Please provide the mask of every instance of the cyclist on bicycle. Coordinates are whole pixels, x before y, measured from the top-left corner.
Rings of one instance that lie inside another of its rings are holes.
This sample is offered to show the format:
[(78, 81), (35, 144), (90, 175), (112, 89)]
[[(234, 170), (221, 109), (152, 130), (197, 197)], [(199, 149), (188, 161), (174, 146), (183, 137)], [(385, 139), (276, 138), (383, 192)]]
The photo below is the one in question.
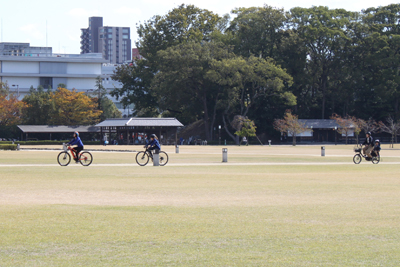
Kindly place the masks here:
[(381, 148), (380, 146), (380, 142), (377, 138), (377, 140), (375, 140), (375, 144), (373, 150), (375, 152), (376, 156), (379, 156)]
[(68, 144), (69, 146), (76, 145), (76, 147), (71, 151), (75, 151), (75, 154), (74, 159), (77, 164), (79, 159), (78, 156), (80, 151), (81, 152), (84, 148), (84, 146), (79, 136), (79, 132), (75, 131), (73, 135), (74, 139), (71, 140)]
[(371, 132), (367, 132), (366, 134), (366, 138), (363, 144), (364, 145), (363, 152), (366, 155), (370, 158), (372, 158), (371, 152), (373, 151), (374, 145), (374, 140), (372, 136), (371, 137)]
[(155, 150), (156, 149), (161, 150), (161, 147), (157, 137), (155, 134), (151, 134), (150, 137), (150, 142), (149, 142), (143, 147), (151, 153), (151, 150)]

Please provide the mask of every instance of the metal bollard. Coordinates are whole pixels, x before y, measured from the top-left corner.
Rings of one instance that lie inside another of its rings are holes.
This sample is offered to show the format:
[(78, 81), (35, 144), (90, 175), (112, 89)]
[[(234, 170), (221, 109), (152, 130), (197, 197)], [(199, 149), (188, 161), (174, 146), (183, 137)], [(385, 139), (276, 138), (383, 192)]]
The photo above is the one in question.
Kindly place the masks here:
[(67, 146), (64, 142), (63, 145), (63, 151), (67, 151)]
[(17, 150), (20, 150), (20, 144), (17, 144)]
[(176, 154), (179, 154), (179, 147), (180, 146), (176, 145)]
[(324, 157), (325, 155), (325, 148), (323, 145), (321, 148), (321, 156)]
[(271, 140), (268, 140), (269, 144), (270, 147), (271, 145)]
[(228, 162), (228, 156), (227, 152), (228, 154), (228, 150), (227, 148), (223, 148), (222, 151), (222, 162)]
[(159, 166), (159, 150), (155, 149), (157, 150), (154, 150), (153, 157), (153, 166)]

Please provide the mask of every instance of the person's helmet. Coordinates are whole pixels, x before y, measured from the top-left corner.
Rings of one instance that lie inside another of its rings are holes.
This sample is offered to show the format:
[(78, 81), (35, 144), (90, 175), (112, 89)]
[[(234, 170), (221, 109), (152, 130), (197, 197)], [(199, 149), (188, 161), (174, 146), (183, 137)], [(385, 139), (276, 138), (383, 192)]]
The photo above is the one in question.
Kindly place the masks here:
[(367, 132), (366, 134), (371, 135), (371, 132)]
[(152, 134), (148, 137), (153, 138), (157, 137), (156, 136), (155, 134)]
[(381, 140), (377, 139), (376, 138), (375, 143), (380, 143), (380, 141)]
[(73, 132), (77, 135), (78, 138), (79, 136), (79, 132), (77, 131)]

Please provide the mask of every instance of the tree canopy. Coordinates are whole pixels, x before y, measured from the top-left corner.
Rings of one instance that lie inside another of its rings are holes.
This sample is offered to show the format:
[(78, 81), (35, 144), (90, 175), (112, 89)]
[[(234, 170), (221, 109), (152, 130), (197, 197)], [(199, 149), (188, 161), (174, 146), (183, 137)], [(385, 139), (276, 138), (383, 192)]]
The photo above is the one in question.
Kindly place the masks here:
[(261, 7), (239, 8), (232, 11), (232, 18), (228, 15), (220, 16), (208, 10), (189, 5), (181, 5), (164, 15), (156, 15), (137, 27), (139, 38), (136, 44), (144, 58), (118, 68), (113, 78), (122, 82), (123, 86), (112, 93), (126, 105), (135, 104), (134, 114), (140, 116), (176, 116), (186, 124), (199, 120), (204, 120), (206, 138), (212, 140), (215, 136), (214, 128), (218, 125), (223, 125), (227, 135), (238, 141), (232, 122), (236, 116), (248, 117), (256, 123), (259, 131), (273, 135), (273, 121), (290, 109), (304, 119), (329, 118), (335, 113), (343, 117), (352, 116), (365, 120), (372, 118), (378, 122), (390, 116), (396, 121), (400, 119), (399, 101), (400, 97), (400, 75), (398, 67), (400, 63), (400, 3), (355, 12), (319, 6), (308, 8), (297, 7), (287, 11), (266, 5)]

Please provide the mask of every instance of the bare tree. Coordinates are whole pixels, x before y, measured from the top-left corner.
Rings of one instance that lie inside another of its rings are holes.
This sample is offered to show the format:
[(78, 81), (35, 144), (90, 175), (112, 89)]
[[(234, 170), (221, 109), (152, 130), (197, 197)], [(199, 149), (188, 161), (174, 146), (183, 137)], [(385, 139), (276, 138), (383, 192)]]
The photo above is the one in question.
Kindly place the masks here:
[(382, 132), (385, 132), (391, 134), (392, 138), (391, 139), (391, 144), (392, 148), (394, 147), (394, 143), (397, 143), (397, 135), (399, 134), (400, 128), (400, 123), (395, 121), (392, 117), (390, 117), (386, 119), (387, 124), (386, 124), (381, 121), (379, 122), (379, 126)]
[(292, 114), (292, 110), (286, 110), (285, 114), (283, 119), (276, 119), (274, 122), (274, 128), (278, 131), (282, 132), (292, 135), (293, 139), (293, 146), (297, 145), (296, 144), (296, 136), (301, 133), (302, 133), (309, 129), (307, 127), (306, 128), (304, 123), (299, 122), (298, 117), (297, 115)]
[(345, 135), (346, 139), (346, 144), (348, 144), (348, 137), (350, 133), (354, 131), (357, 135), (357, 137), (360, 131), (360, 128), (355, 117), (349, 116), (342, 117), (337, 114), (333, 113), (335, 114), (332, 114), (331, 119), (335, 120), (335, 121), (339, 126), (337, 130), (338, 134)]
[(369, 132), (373, 133), (378, 132), (380, 128), (378, 123), (370, 117), (367, 121), (361, 119), (357, 119), (357, 122), (359, 126), (365, 133)]

